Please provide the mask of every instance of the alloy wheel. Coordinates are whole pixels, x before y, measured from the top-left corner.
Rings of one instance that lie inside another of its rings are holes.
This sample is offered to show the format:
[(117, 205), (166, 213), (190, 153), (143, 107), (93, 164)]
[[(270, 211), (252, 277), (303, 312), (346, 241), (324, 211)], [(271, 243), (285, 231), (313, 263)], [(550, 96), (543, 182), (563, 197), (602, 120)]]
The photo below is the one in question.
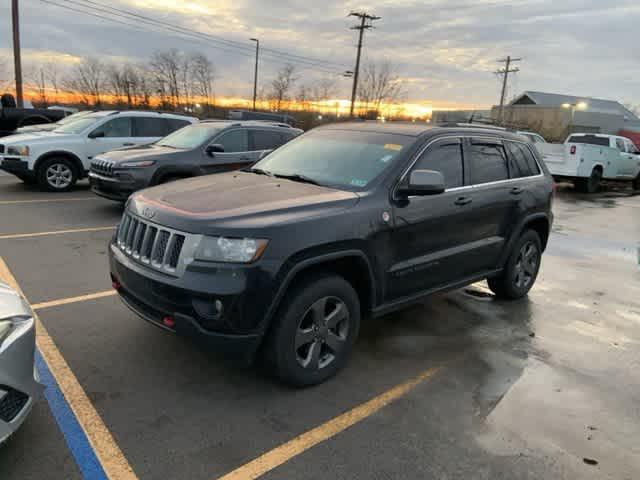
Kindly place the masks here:
[(295, 351), (298, 364), (305, 369), (320, 370), (331, 364), (342, 352), (347, 343), (350, 319), (348, 308), (343, 301), (335, 297), (323, 297), (313, 303), (305, 313), (299, 323), (295, 339)]
[(72, 183), (73, 173), (67, 165), (60, 163), (56, 163), (51, 165), (50, 165), (46, 172), (47, 183), (53, 187), (57, 189), (63, 189), (67, 187)]
[(530, 241), (525, 243), (519, 251), (514, 270), (514, 284), (519, 289), (528, 288), (532, 283), (536, 274), (539, 260), (539, 254), (538, 247), (532, 242)]

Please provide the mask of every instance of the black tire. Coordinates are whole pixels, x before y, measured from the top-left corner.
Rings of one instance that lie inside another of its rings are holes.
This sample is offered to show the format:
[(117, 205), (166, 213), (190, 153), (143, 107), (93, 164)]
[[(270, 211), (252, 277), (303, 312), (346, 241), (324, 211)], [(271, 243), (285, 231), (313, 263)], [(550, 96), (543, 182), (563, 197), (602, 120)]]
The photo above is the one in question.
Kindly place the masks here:
[(321, 383), (333, 376), (345, 365), (357, 339), (360, 323), (360, 305), (358, 295), (350, 284), (341, 277), (329, 273), (305, 278), (295, 287), (287, 293), (276, 315), (263, 347), (263, 356), (270, 373), (289, 385), (303, 387)]
[(580, 192), (592, 194), (597, 192), (599, 190), (602, 177), (602, 171), (598, 168), (594, 168), (591, 173), (591, 176), (588, 178), (583, 178), (577, 179), (575, 183), (576, 189), (580, 191)]
[(632, 187), (634, 191), (639, 191), (640, 189), (640, 172), (637, 177), (633, 180)]
[(55, 192), (65, 192), (71, 190), (77, 181), (78, 177), (77, 169), (72, 161), (64, 157), (52, 157), (41, 162), (36, 173), (38, 185), (44, 190)]
[(488, 283), (489, 287), (498, 298), (514, 300), (526, 296), (535, 283), (539, 270), (541, 262), (542, 249), (541, 240), (537, 232), (533, 230), (526, 230), (517, 241), (506, 263), (504, 270), (499, 276), (488, 279)]

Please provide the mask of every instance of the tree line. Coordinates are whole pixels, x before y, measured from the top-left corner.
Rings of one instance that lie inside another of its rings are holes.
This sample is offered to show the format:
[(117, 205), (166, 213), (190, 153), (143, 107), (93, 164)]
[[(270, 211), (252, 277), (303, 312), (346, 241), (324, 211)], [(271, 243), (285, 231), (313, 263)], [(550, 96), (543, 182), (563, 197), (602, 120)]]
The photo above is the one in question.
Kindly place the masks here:
[[(25, 78), (35, 93), (35, 102), (46, 107), (63, 94), (75, 96), (85, 107), (100, 108), (106, 105), (113, 105), (122, 108), (159, 108), (166, 110), (197, 111), (203, 115), (212, 114), (216, 109), (215, 94), (216, 66), (206, 55), (198, 52), (183, 52), (176, 49), (155, 51), (149, 61), (141, 63), (127, 62), (118, 63), (105, 61), (97, 57), (85, 57), (64, 72), (59, 65), (53, 62), (27, 66)], [(309, 79), (293, 65), (287, 63), (271, 77), (264, 80), (258, 94), (259, 107), (275, 111), (293, 110), (316, 111), (321, 104), (327, 110), (329, 100), (335, 99), (339, 89), (338, 77), (324, 77)], [(384, 60), (379, 62), (365, 61), (361, 71), (358, 92), (358, 104), (360, 113), (378, 114), (384, 104), (396, 103), (402, 99), (404, 90), (400, 76), (391, 62)]]

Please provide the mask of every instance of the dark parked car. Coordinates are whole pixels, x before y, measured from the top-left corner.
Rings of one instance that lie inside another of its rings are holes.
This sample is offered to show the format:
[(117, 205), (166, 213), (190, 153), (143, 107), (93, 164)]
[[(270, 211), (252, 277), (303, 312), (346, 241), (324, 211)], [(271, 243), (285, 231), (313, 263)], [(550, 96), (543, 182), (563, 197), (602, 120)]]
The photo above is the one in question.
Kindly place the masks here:
[(61, 110), (34, 108), (17, 108), (15, 100), (13, 96), (9, 94), (3, 94), (0, 99), (0, 137), (11, 135), (20, 127), (57, 122), (65, 117), (66, 113)]
[(213, 349), (243, 352), (249, 360), (259, 352), (276, 375), (293, 385), (309, 385), (324, 381), (344, 365), (356, 339), (362, 318), (385, 314), (422, 299), (433, 292), (457, 288), (486, 278), (496, 296), (513, 300), (526, 295), (535, 282), (552, 223), (553, 180), (536, 150), (519, 135), (489, 128), (430, 128), (413, 124), (346, 123), (317, 128), (283, 146), (247, 170), (199, 178), (149, 189), (132, 196), (109, 249), (112, 281), (124, 302), (143, 318), (167, 331), (196, 338)]
[(93, 192), (98, 195), (117, 201), (124, 201), (135, 191), (151, 186), (179, 179), (229, 171), (252, 165), (267, 153), (302, 133), (302, 131), (285, 124), (266, 122), (203, 121), (186, 127), (171, 134), (153, 144), (108, 152), (96, 157), (92, 162), (89, 176)]

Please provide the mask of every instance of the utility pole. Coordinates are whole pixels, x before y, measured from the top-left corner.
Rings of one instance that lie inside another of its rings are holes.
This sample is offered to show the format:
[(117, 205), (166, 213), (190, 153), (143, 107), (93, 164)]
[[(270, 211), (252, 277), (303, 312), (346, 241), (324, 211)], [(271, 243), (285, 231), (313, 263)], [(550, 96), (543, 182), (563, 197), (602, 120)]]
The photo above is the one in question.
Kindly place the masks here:
[(511, 69), (511, 64), (523, 60), (520, 58), (512, 58), (508, 55), (506, 58), (498, 60), (499, 63), (505, 63), (505, 67), (498, 70), (495, 73), (503, 76), (503, 80), (501, 94), (500, 102), (499, 119), (501, 125), (504, 121), (504, 107), (508, 77), (509, 73), (515, 73), (520, 71), (520, 69), (516, 67)]
[(372, 22), (381, 19), (381, 17), (372, 15), (365, 12), (352, 12), (347, 16), (353, 16), (360, 19), (360, 24), (350, 28), (353, 30), (359, 30), (359, 39), (357, 49), (357, 53), (355, 69), (353, 75), (353, 82), (350, 111), (350, 117), (353, 117), (354, 113), (354, 107), (356, 99), (359, 75), (362, 46), (363, 46), (363, 35), (365, 30), (373, 28)]
[(257, 87), (258, 79), (258, 70), (259, 48), (259, 39), (253, 38), (249, 40), (256, 42), (255, 64), (254, 75), (254, 79), (253, 102), (253, 110), (255, 113), (256, 109)]
[(12, 16), (13, 38), (14, 66), (16, 96), (17, 106), (22, 109), (24, 105), (23, 100), (23, 86), (22, 79), (21, 56), (19, 25), (19, 9), (18, 0), (12, 0)]

